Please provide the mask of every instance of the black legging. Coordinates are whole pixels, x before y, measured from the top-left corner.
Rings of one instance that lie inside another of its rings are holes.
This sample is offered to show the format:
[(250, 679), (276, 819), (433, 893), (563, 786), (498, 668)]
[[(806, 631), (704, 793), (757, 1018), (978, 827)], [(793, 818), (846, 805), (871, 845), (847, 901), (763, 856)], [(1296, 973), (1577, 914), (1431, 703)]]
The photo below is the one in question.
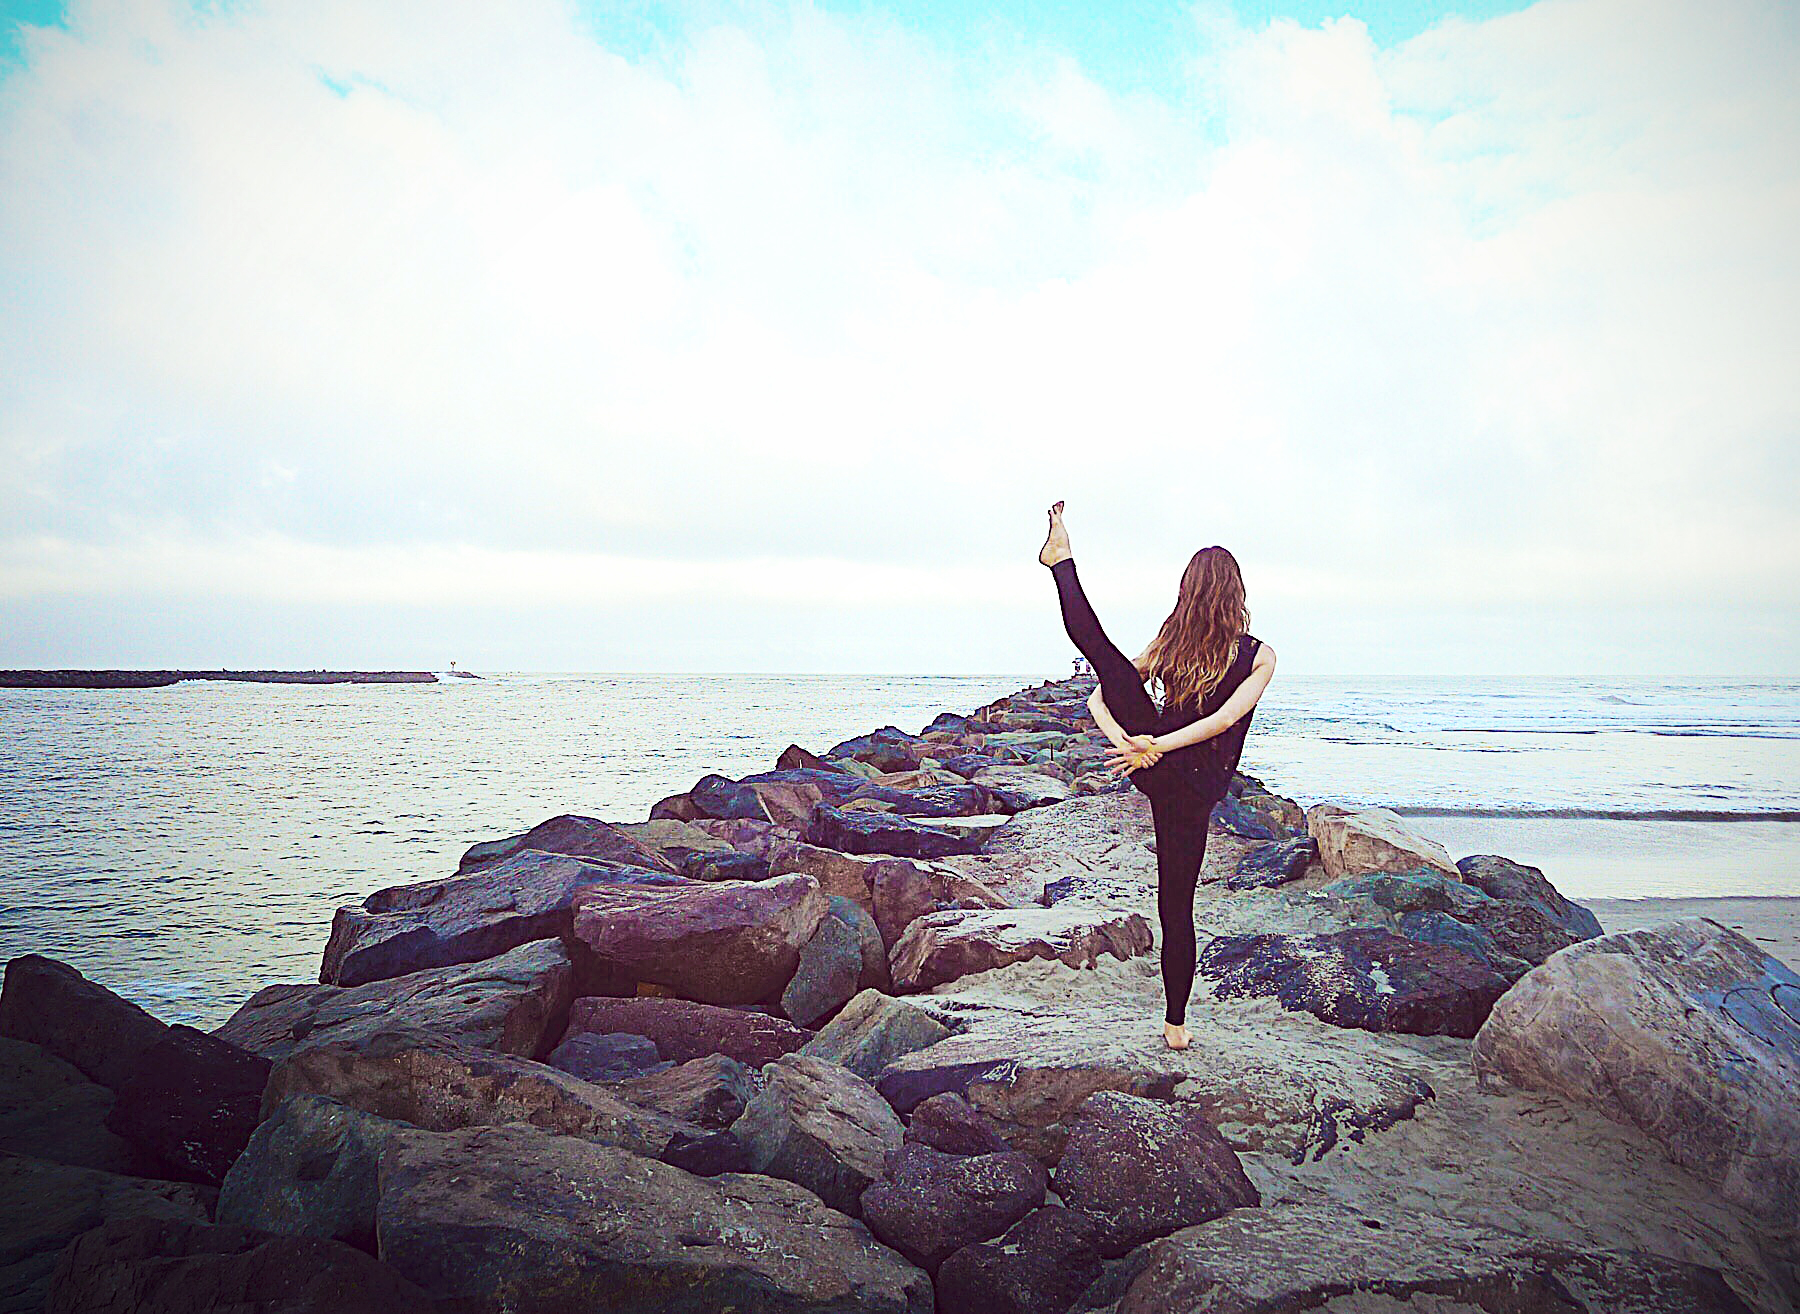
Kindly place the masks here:
[[(1157, 844), (1158, 912), (1163, 935), (1162, 970), (1166, 1000), (1165, 1021), (1182, 1025), (1195, 971), (1196, 949), (1193, 902), (1205, 849), (1211, 805), (1189, 788), (1175, 770), (1165, 770), (1168, 755), (1154, 766), (1130, 772), (1131, 782), (1149, 797)], [(1107, 708), (1127, 734), (1157, 733), (1160, 714), (1134, 664), (1108, 639), (1078, 580), (1072, 557), (1052, 566), (1066, 632), (1094, 669)]]

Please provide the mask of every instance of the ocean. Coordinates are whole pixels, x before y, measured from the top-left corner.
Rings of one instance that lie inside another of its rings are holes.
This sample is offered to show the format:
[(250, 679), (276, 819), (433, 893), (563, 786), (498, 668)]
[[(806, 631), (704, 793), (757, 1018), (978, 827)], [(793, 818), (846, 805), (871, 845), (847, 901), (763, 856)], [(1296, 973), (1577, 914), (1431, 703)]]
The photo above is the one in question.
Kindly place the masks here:
[[(195, 682), (148, 690), (0, 690), (0, 959), (31, 951), (62, 959), (168, 1020), (215, 1026), (261, 986), (314, 980), (333, 909), (379, 888), (448, 874), (470, 842), (515, 833), (559, 812), (641, 821), (654, 801), (713, 771), (734, 776), (768, 768), (791, 741), (814, 751), (888, 723), (915, 732), (940, 711), (963, 711), (1042, 679), (1042, 675), (922, 676), (502, 674), (430, 685), (297, 686)], [(1258, 707), (1241, 768), (1304, 804), (1324, 800), (1395, 807), (1458, 855), (1491, 851), (1539, 866), (1570, 897), (1800, 895), (1800, 682), (1337, 679), (1282, 674)]]

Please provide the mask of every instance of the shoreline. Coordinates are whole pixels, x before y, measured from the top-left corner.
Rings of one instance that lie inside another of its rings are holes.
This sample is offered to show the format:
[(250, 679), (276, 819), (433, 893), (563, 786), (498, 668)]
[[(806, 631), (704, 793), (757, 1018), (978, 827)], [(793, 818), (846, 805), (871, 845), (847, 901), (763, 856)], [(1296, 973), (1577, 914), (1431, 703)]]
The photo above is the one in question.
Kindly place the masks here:
[(1800, 897), (1775, 895), (1767, 896), (1713, 896), (1692, 898), (1648, 897), (1632, 899), (1596, 899), (1580, 901), (1596, 915), (1607, 933), (1647, 928), (1690, 917), (1707, 917), (1748, 937), (1773, 956), (1800, 972)]

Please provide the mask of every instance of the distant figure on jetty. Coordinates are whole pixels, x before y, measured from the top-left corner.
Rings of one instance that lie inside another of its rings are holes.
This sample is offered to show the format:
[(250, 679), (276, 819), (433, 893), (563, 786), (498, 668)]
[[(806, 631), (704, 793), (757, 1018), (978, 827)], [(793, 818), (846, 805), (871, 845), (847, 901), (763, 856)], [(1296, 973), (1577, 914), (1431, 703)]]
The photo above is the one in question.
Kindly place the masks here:
[(1084, 658), (1076, 658), (1073, 663), (1073, 678), (1087, 677), (1093, 674), (1092, 669)]
[[(1234, 556), (1220, 545), (1196, 551), (1184, 570), (1175, 606), (1152, 641), (1134, 661), (1109, 640), (1079, 583), (1059, 500), (1049, 511), (1049, 533), (1038, 557), (1055, 579), (1065, 629), (1100, 681), (1088, 703), (1098, 725), (1116, 747), (1108, 766), (1126, 773), (1149, 800), (1157, 843), (1158, 909), (1162, 932), (1162, 972), (1166, 993), (1165, 1042), (1179, 1050), (1190, 1044), (1184, 1021), (1197, 958), (1193, 902), (1212, 810), (1229, 790), (1255, 706), (1274, 673), (1275, 651), (1248, 632), (1249, 616), (1242, 577)], [(1146, 686), (1153, 679), (1165, 695), (1160, 709)]]

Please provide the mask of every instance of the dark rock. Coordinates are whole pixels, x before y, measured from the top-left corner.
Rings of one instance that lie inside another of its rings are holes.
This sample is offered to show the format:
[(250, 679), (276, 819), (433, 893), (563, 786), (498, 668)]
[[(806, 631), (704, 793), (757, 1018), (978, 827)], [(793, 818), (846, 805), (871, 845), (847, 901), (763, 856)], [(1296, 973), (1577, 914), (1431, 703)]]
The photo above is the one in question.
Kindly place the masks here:
[(318, 1238), (274, 1235), (245, 1228), (163, 1219), (132, 1218), (112, 1220), (79, 1237), (59, 1258), (45, 1308), (46, 1314), (93, 1314), (115, 1310), (146, 1314), (388, 1314), (432, 1309), (433, 1303), (424, 1292), (369, 1255), (340, 1242)]
[(1602, 934), (1600, 923), (1590, 910), (1563, 897), (1544, 876), (1541, 870), (1494, 855), (1472, 855), (1457, 861), (1456, 865), (1464, 881), (1495, 899), (1532, 906), (1565, 930), (1573, 941), (1592, 939)]
[(933, 744), (906, 733), (893, 726), (885, 726), (871, 733), (840, 742), (827, 751), (826, 758), (851, 758), (865, 762), (884, 772), (907, 770), (916, 766), (920, 757), (930, 754)]
[(889, 855), (919, 859), (932, 859), (980, 851), (983, 836), (976, 835), (962, 836), (896, 815), (861, 811), (845, 811), (821, 805), (805, 835), (808, 843), (849, 853)]
[(899, 858), (881, 860), (868, 868), (871, 884), (873, 916), (889, 957), (891, 972), (892, 952), (915, 921), (924, 916), (957, 910), (1007, 909), (1008, 903), (979, 880), (946, 865)]
[(720, 1005), (758, 1002), (779, 995), (798, 967), (801, 946), (813, 935), (830, 905), (814, 879), (796, 874), (756, 882), (690, 883), (677, 887), (594, 886), (575, 896), (573, 931), (598, 963), (635, 980), (663, 984), (687, 998)]
[(527, 850), (476, 873), (378, 891), (358, 906), (341, 907), (335, 915), (321, 970), (321, 981), (350, 987), (433, 968), (489, 959), (534, 940), (570, 937), (573, 905), (577, 892), (599, 886), (682, 886), (690, 883), (671, 873)]
[(755, 791), (740, 783), (718, 774), (707, 774), (688, 791), (688, 796), (702, 817), (720, 819), (742, 819), (769, 820), (767, 815)]
[(399, 1023), (437, 1031), (461, 1043), (535, 1058), (564, 1026), (573, 988), (571, 963), (560, 939), (545, 939), (518, 946), (491, 959), (416, 972), (351, 987), (327, 985), (276, 985), (259, 991), (212, 1034), (273, 1061), (285, 1057), (298, 1046), (326, 1041), (351, 1041)]
[(972, 1107), (962, 1095), (947, 1091), (924, 1100), (913, 1109), (907, 1124), (905, 1139), (908, 1143), (920, 1143), (949, 1154), (974, 1155), (998, 1153), (1012, 1148), (987, 1119)]
[(711, 882), (725, 880), (760, 881), (769, 877), (769, 864), (767, 858), (758, 854), (731, 849), (694, 851), (683, 855), (679, 863), (680, 874), (694, 880)]
[(924, 727), (921, 733), (926, 734), (936, 731), (945, 731), (959, 734), (964, 732), (968, 726), (969, 718), (965, 716), (948, 712), (938, 714), (929, 724)]
[(972, 783), (983, 787), (995, 801), (995, 811), (1013, 813), (1069, 800), (1072, 792), (1068, 783), (1052, 775), (1029, 766), (1008, 764), (984, 768), (973, 774)]
[(0, 1035), (40, 1046), (103, 1086), (116, 1090), (131, 1074), (141, 1054), (161, 1039), (166, 1025), (133, 1003), (92, 982), (66, 964), (36, 955), (22, 955), (8, 961), (0, 997)]
[(760, 1012), (677, 999), (645, 996), (630, 998), (593, 997), (576, 1000), (571, 1009), (569, 1032), (627, 1032), (648, 1037), (655, 1043), (660, 1056), (678, 1063), (715, 1054), (726, 1055), (750, 1067), (758, 1067), (809, 1042), (815, 1033), (786, 1020)]
[(1201, 950), (1196, 972), (1213, 982), (1218, 998), (1255, 997), (1274, 998), (1286, 1008), (1309, 1013), (1333, 1025), (1369, 1030), (1472, 1037), (1510, 983), (1484, 960), (1449, 947), (1419, 943), (1381, 929), (1361, 928), (1319, 935), (1259, 935), (1218, 937)]
[(1372, 873), (1335, 880), (1317, 892), (1320, 899), (1339, 905), (1353, 905), (1363, 901), (1398, 917), (1395, 927), (1400, 933), (1432, 943), (1457, 943), (1457, 936), (1428, 913), (1455, 919), (1479, 934), (1461, 937), (1462, 944), (1484, 946), (1477, 952), (1511, 980), (1521, 974), (1520, 962), (1533, 966), (1576, 940), (1537, 903), (1504, 901), (1491, 897), (1478, 888), (1427, 867), (1409, 871)]
[(1515, 981), (1531, 968), (1532, 963), (1505, 953), (1484, 929), (1459, 920), (1447, 913), (1433, 910), (1417, 910), (1402, 913), (1398, 925), (1399, 933), (1406, 938), (1423, 944), (1440, 945), (1468, 954), (1485, 962), (1509, 982)]
[(730, 1129), (749, 1151), (750, 1170), (803, 1185), (834, 1208), (857, 1217), (864, 1189), (883, 1173), (883, 1154), (902, 1145), (905, 1129), (896, 1113), (867, 1081), (843, 1065), (806, 1055), (788, 1054), (763, 1067), (764, 1084)]
[(648, 815), (650, 820), (659, 820), (664, 819), (691, 822), (705, 816), (687, 793), (680, 793), (667, 796), (653, 804)]
[(319, 1095), (301, 1094), (282, 1100), (255, 1131), (246, 1148), (223, 1179), (215, 1217), (218, 1223), (284, 1234), (336, 1239), (374, 1254), (379, 1158), (389, 1136), (402, 1125)]
[(541, 823), (527, 832), (504, 839), (477, 843), (466, 851), (459, 865), (458, 875), (485, 869), (527, 850), (563, 855), (622, 865), (672, 872), (675, 868), (658, 854), (629, 835), (601, 820), (575, 815), (562, 815)]
[(523, 1120), (558, 1133), (613, 1144), (653, 1157), (664, 1149), (679, 1124), (672, 1118), (624, 1099), (606, 1087), (583, 1081), (555, 1068), (510, 1055), (462, 1046), (429, 1032), (413, 1029), (382, 1033), (353, 1045), (330, 1043), (296, 1051), (273, 1069), (265, 1096), (265, 1110), (271, 1113), (288, 1096), (316, 1093), (380, 1117), (437, 1131)]
[(1101, 1225), (1100, 1252), (1109, 1257), (1120, 1255), (1144, 1242), (1217, 1217), (1231, 1209), (1260, 1205), (1260, 1196), (1243, 1171), (1235, 1152), (1199, 1109), (1103, 1089), (1082, 1102), (1054, 1172), (1054, 1188), (1066, 1205), (1087, 1215)]
[(794, 744), (790, 744), (777, 759), (777, 769), (800, 768), (833, 771), (842, 770), (833, 766), (825, 760)]
[(697, 1175), (711, 1177), (726, 1173), (737, 1173), (753, 1171), (753, 1163), (748, 1148), (733, 1131), (728, 1129), (679, 1129), (659, 1156), (660, 1160)]
[(602, 1083), (620, 1081), (659, 1072), (675, 1066), (673, 1062), (659, 1057), (655, 1043), (646, 1037), (629, 1033), (605, 1033), (573, 1032), (544, 1060), (550, 1065), (586, 1081)]
[(708, 1055), (617, 1082), (614, 1088), (622, 1097), (708, 1130), (728, 1129), (742, 1114), (760, 1082), (760, 1076), (744, 1064), (725, 1055)]
[(1288, 838), (1287, 829), (1272, 821), (1270, 817), (1246, 805), (1240, 797), (1227, 794), (1213, 807), (1210, 823), (1229, 833), (1254, 840), (1277, 841)]
[(1000, 1237), (964, 1246), (946, 1258), (936, 1272), (935, 1286), (941, 1314), (1063, 1314), (1102, 1276), (1101, 1225), (1086, 1215), (1059, 1205), (1046, 1205), (1032, 1211)]
[(945, 769), (969, 779), (987, 768), (1014, 765), (1013, 760), (990, 754), (969, 752), (941, 758)]
[(970, 1156), (947, 1153), (919, 1143), (907, 1143), (886, 1153), (882, 1176), (861, 1193), (861, 1215), (877, 1238), (933, 1273), (948, 1255), (968, 1244), (996, 1237), (1044, 1203), (1048, 1177), (1043, 1165), (1029, 1155), (1013, 1150)]
[(0, 1158), (0, 1307), (10, 1314), (36, 1314), (43, 1309), (48, 1285), (59, 1254), (77, 1237), (110, 1219), (137, 1217), (165, 1218), (205, 1223), (210, 1215), (215, 1192), (206, 1186), (129, 1176), (8, 1153)]
[(801, 1187), (769, 1176), (732, 1173), (702, 1176), (623, 1151), (518, 1125), (443, 1134), (412, 1132), (396, 1137), (384, 1157), (379, 1226), (381, 1253), (393, 1267), (439, 1296), (468, 1302), (460, 1308), (540, 1314), (602, 1309), (619, 1314), (662, 1314), (666, 1311), (831, 1311), (835, 1314), (932, 1314), (932, 1292), (926, 1275), (874, 1240), (867, 1229)]
[(29, 1155), (64, 1164), (129, 1175), (142, 1175), (159, 1170), (155, 1160), (106, 1128), (105, 1121), (115, 1102), (114, 1093), (45, 1049), (22, 1041), (0, 1038), (0, 1152)]
[(1317, 859), (1317, 843), (1305, 836), (1298, 838), (1263, 842), (1248, 850), (1226, 882), (1227, 888), (1233, 891), (1279, 886), (1300, 877), (1308, 865)]
[(154, 1157), (176, 1178), (217, 1185), (241, 1152), (260, 1119), (260, 1103), (270, 1072), (269, 1060), (193, 1028), (177, 1025), (168, 1028), (161, 1039), (140, 1054), (131, 1076), (120, 1087), (106, 1127)]
[(906, 801), (895, 806), (896, 815), (919, 817), (954, 817), (986, 815), (997, 811), (992, 795), (985, 787), (973, 784), (958, 785), (935, 785), (905, 791)]
[(814, 1027), (844, 1005), (862, 986), (865, 970), (863, 937), (856, 917), (860, 917), (879, 944), (879, 932), (870, 914), (854, 902), (841, 896), (829, 896), (830, 908), (810, 939), (801, 947), (799, 963), (781, 998), (783, 1012), (799, 1025)]

